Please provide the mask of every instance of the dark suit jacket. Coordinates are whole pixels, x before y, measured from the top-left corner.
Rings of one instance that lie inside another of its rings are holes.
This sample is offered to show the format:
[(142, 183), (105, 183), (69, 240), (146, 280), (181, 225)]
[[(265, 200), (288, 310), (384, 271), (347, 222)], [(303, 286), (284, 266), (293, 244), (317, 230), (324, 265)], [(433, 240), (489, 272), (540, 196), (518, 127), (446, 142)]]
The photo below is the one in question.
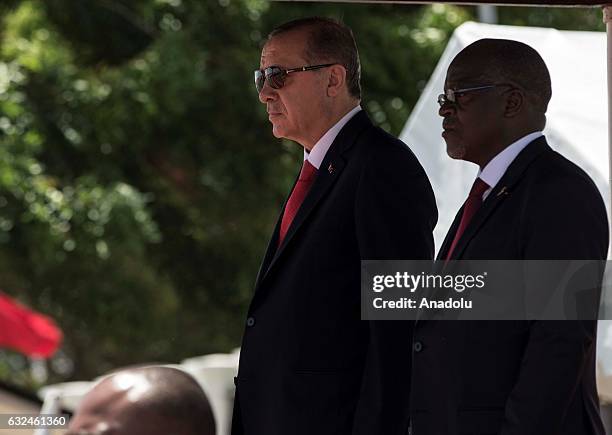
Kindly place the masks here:
[[(415, 328), (415, 346), (412, 383), (412, 423), (414, 435), (456, 435), (479, 434), (514, 435), (605, 434), (599, 415), (595, 376), (596, 321), (430, 321), (417, 321)], [(453, 253), (453, 260), (534, 260), (605, 259), (608, 247), (608, 225), (605, 207), (598, 190), (585, 172), (549, 147), (542, 137), (532, 142), (518, 155), (471, 221)], [(460, 210), (439, 253), (439, 259), (445, 259), (458, 226), (462, 211)]]
[(405, 144), (373, 125), (362, 110), (343, 127), (322, 162), (316, 179), (294, 220), (281, 247), (277, 249), (280, 218), (276, 226), (259, 272), (242, 342), (232, 433), (252, 435), (286, 435), (401, 434), (407, 430), (412, 326), (410, 322), (369, 322), (360, 320), (360, 276), (362, 259), (433, 259), (433, 231), (437, 218), (434, 195), (424, 170)]

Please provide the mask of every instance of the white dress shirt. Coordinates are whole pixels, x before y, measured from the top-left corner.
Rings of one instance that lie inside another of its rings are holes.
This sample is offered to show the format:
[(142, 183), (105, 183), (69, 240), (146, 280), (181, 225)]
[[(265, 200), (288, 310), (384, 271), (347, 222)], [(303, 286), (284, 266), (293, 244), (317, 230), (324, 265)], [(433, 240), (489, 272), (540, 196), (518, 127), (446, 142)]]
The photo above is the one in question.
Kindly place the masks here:
[(482, 199), (485, 200), (505, 173), (510, 165), (518, 155), (529, 143), (543, 135), (542, 131), (538, 131), (529, 134), (521, 138), (510, 145), (498, 154), (479, 172), (478, 176), (491, 187), (484, 192)]
[(351, 118), (362, 109), (360, 105), (357, 105), (344, 116), (321, 137), (309, 153), (304, 147), (304, 160), (307, 160), (318, 170), (328, 150), (340, 131)]

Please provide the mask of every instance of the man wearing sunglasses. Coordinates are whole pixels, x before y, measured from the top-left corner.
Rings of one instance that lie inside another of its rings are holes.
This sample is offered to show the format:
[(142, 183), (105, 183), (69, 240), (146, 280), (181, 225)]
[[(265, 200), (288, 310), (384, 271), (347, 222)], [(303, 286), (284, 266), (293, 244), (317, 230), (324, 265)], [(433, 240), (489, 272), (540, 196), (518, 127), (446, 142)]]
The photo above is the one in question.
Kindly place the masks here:
[(433, 255), (432, 231), (438, 217), (433, 192), (423, 169), (406, 145), (373, 125), (360, 106), (360, 63), (352, 31), (342, 24), (325, 18), (305, 18), (285, 24), (272, 32), (262, 50), (260, 70), (255, 71), (255, 83), (260, 102), (266, 106), (274, 137), (293, 140), (303, 147), (304, 157), (300, 173), (284, 205), (262, 263), (247, 316), (236, 386), (232, 434), (237, 435), (294, 435), (405, 434), (409, 423), (409, 375), (412, 326), (409, 322), (368, 322), (360, 320), (360, 287), (361, 259), (431, 259)]
[[(437, 256), (449, 268), (457, 267), (451, 260), (605, 260), (608, 248), (608, 224), (603, 199), (586, 172), (550, 148), (542, 132), (546, 122), (546, 109), (552, 93), (549, 72), (542, 58), (534, 49), (520, 42), (497, 39), (482, 39), (468, 46), (455, 57), (448, 69), (443, 93), (438, 99), (448, 156), (477, 164), (481, 170), (464, 205), (459, 211)], [(491, 321), (418, 321), (415, 327), (412, 389), (412, 435), (494, 434), (499, 435), (604, 435), (600, 417), (595, 379), (596, 320), (525, 320)], [(600, 270), (587, 277), (595, 290), (601, 285)], [(547, 289), (526, 281), (525, 287), (540, 294)]]

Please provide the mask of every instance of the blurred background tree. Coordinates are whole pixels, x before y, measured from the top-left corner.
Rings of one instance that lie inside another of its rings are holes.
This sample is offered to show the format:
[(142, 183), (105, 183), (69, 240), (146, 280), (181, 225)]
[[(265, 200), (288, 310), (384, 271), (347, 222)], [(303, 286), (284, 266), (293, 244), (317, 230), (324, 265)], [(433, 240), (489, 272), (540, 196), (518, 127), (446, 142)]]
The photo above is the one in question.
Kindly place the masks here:
[[(476, 15), (474, 7), (278, 3), (256, 0), (5, 0), (0, 5), (0, 289), (56, 319), (66, 335), (63, 349), (50, 361), (51, 380), (87, 379), (119, 366), (143, 362), (176, 362), (193, 355), (228, 351), (240, 345), (243, 321), (259, 262), (279, 209), (299, 166), (300, 146), (274, 139), (251, 79), (266, 35), (275, 25), (300, 16), (323, 15), (341, 19), (354, 29), (362, 60), (364, 97), (363, 105), (377, 124), (398, 135), (455, 27)], [(600, 10), (499, 8), (500, 23), (547, 26), (579, 30), (603, 30)], [(23, 358), (9, 351), (0, 352), (0, 377), (20, 384), (34, 386)]]

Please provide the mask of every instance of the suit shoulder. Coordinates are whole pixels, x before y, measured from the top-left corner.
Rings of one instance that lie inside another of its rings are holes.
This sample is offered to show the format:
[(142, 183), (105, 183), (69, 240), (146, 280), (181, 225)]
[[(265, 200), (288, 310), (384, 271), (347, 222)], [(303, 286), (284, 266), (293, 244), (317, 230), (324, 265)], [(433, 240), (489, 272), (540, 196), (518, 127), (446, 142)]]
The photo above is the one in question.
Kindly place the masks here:
[(586, 172), (577, 165), (554, 150), (548, 149), (534, 160), (524, 175), (527, 180), (522, 189), (524, 193), (524, 207), (521, 212), (525, 224), (524, 231), (525, 240), (531, 240), (526, 258), (560, 259), (565, 258), (605, 258), (609, 235), (607, 214), (603, 199), (596, 185)]
[(598, 220), (607, 221), (607, 213), (602, 195), (592, 179), (583, 169), (559, 153), (553, 150), (549, 150), (536, 159), (528, 171), (527, 178), (529, 178), (528, 187), (529, 192), (528, 197), (531, 204), (538, 209), (544, 205), (550, 211), (554, 210), (563, 215), (574, 213), (579, 213), (583, 216), (591, 215)]
[(407, 174), (411, 173), (420, 174), (425, 172), (417, 158), (407, 144), (377, 126), (373, 126), (365, 130), (358, 140), (360, 150), (364, 155), (367, 165), (377, 169), (394, 168), (401, 166), (402, 170)]
[(550, 149), (534, 161), (534, 165), (530, 171), (531, 176), (538, 185), (545, 186), (571, 186), (570, 193), (575, 189), (590, 191), (599, 195), (596, 185), (588, 174), (580, 167), (556, 151)]

